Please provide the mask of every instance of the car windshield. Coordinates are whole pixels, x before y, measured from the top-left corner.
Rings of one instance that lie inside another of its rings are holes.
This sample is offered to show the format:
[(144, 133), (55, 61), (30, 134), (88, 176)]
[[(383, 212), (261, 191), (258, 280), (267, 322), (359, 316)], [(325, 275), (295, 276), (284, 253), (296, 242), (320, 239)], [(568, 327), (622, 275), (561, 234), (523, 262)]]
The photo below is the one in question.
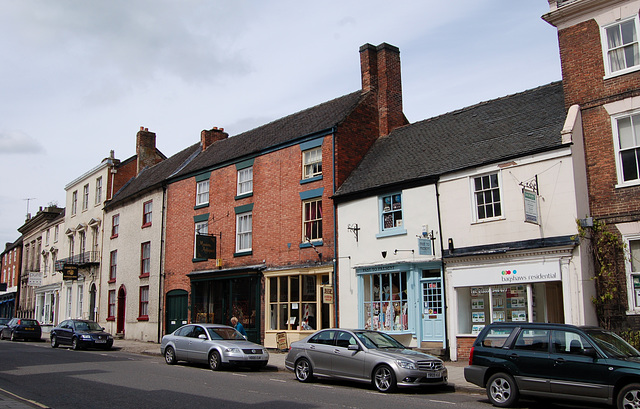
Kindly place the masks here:
[(76, 330), (81, 331), (102, 331), (102, 328), (98, 323), (94, 322), (76, 322)]
[(635, 357), (640, 357), (640, 352), (617, 335), (611, 332), (599, 330), (592, 330), (587, 332), (598, 346), (610, 357), (616, 358)]
[(232, 328), (207, 328), (209, 335), (212, 340), (246, 340), (241, 333)]
[(374, 331), (362, 331), (355, 333), (357, 337), (366, 347), (370, 349), (381, 348), (398, 348), (403, 349), (406, 347), (387, 334)]

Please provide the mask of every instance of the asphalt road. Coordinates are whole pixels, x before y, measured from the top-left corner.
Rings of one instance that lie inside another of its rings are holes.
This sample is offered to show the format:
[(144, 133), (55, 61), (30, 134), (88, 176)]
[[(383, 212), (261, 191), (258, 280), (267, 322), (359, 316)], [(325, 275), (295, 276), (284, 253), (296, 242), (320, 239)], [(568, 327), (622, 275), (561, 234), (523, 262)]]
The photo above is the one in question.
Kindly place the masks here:
[[(75, 351), (65, 348), (53, 349), (46, 343), (0, 341), (0, 388), (48, 407), (58, 409), (83, 407), (92, 408), (104, 407), (109, 408), (237, 408), (359, 408), (386, 409), (391, 407), (412, 408), (492, 408), (485, 396), (480, 394), (454, 393), (449, 387), (417, 390), (404, 390), (394, 394), (380, 394), (369, 385), (322, 381), (306, 384), (299, 383), (291, 372), (268, 370), (229, 370), (214, 372), (204, 365), (182, 364), (169, 366), (159, 357), (134, 354), (122, 351)], [(574, 408), (585, 406), (558, 406), (549, 402), (524, 401), (517, 407), (535, 409)]]

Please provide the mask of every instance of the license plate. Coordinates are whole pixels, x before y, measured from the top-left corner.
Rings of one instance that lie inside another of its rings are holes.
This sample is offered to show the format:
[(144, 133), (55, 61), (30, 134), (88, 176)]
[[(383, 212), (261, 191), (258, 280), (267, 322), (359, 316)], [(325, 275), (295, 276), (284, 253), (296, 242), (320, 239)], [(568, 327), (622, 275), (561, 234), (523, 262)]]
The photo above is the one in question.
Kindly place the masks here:
[(106, 340), (96, 340), (95, 343), (106, 343)]
[(36, 329), (32, 327), (31, 327), (25, 327), (24, 330), (31, 330), (32, 331)]
[(427, 374), (427, 378), (441, 378), (442, 376), (442, 372), (440, 371), (436, 372), (428, 372)]
[(249, 356), (248, 358), (251, 360), (258, 360), (262, 358), (261, 356)]

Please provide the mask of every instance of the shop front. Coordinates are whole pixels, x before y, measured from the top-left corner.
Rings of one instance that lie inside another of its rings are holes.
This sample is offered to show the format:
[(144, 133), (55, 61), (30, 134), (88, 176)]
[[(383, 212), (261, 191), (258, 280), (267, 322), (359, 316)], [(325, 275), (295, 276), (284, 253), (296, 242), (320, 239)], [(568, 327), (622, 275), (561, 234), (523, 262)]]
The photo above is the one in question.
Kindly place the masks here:
[(445, 310), (441, 264), (438, 262), (418, 264), (410, 263), (387, 265), (380, 265), (355, 268), (358, 282), (358, 326), (362, 328), (387, 332), (407, 346), (446, 348), (444, 313)]
[(272, 348), (286, 348), (290, 343), (301, 339), (313, 333), (317, 330), (334, 327), (333, 264), (325, 266), (267, 270), (264, 273), (266, 286), (265, 297), (267, 312), (266, 316), (265, 347)]
[(261, 299), (262, 275), (259, 269), (242, 270), (221, 270), (201, 272), (196, 272), (189, 274), (191, 281), (191, 323), (211, 323), (227, 325), (231, 325), (231, 318), (235, 316), (243, 326), (247, 334), (247, 339), (253, 342), (261, 343), (261, 316), (262, 304)]
[(450, 313), (448, 317), (450, 325), (450, 339), (452, 343), (451, 360), (467, 359), (471, 345), (480, 331), (488, 324), (494, 322), (534, 322), (561, 323), (565, 322), (565, 314), (571, 307), (572, 297), (568, 292), (571, 288), (569, 269), (569, 257), (552, 256), (538, 259), (489, 260), (473, 265), (459, 265), (449, 262), (447, 266), (447, 277), (450, 294)]

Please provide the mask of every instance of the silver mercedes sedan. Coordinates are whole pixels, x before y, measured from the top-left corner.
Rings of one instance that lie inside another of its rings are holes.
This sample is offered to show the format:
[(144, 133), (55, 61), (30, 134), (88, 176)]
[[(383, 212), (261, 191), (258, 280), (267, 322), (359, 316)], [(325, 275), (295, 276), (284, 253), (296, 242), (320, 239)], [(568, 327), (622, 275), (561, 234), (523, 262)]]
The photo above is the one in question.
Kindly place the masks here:
[(161, 352), (167, 364), (172, 365), (181, 360), (187, 361), (208, 363), (210, 368), (215, 371), (220, 369), (224, 366), (231, 365), (252, 367), (256, 369), (264, 367), (268, 364), (269, 354), (263, 346), (247, 341), (244, 336), (233, 328), (228, 326), (215, 324), (187, 324), (177, 329), (171, 334), (163, 336), (161, 343)]
[(429, 385), (447, 385), (448, 373), (442, 360), (434, 356), (407, 348), (390, 336), (382, 332), (367, 330), (325, 329), (317, 332), (299, 341), (293, 342), (285, 361), (285, 367), (294, 372), (297, 379), (302, 382), (309, 382), (315, 377), (333, 378), (372, 383), (379, 392), (392, 392), (398, 387), (415, 387)]

